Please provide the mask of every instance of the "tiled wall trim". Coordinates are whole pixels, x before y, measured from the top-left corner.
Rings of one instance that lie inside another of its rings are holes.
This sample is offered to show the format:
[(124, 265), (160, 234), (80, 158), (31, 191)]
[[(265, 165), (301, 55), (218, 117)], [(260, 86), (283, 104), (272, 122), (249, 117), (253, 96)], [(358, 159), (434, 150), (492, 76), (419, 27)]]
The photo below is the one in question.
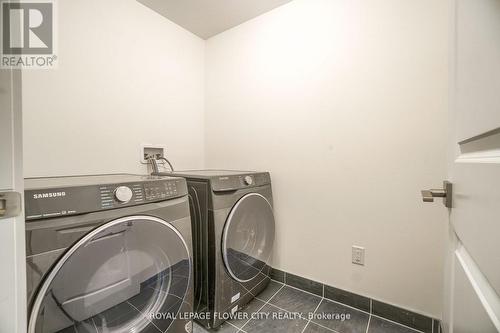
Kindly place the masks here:
[(324, 297), (353, 307), (362, 310), (366, 312), (371, 312), (370, 300), (369, 298), (362, 296), (343, 290), (333, 287), (325, 285)]
[(316, 295), (321, 296), (334, 301), (345, 304), (377, 316), (399, 323), (426, 333), (441, 333), (440, 321), (414, 312), (356, 294), (289, 273), (277, 269), (273, 269), (271, 273), (271, 278), (277, 281), (306, 291)]
[(319, 296), (323, 298), (323, 284), (312, 280), (306, 279), (305, 278), (288, 273), (285, 273), (285, 277), (286, 284), (300, 289)]
[(272, 279), (279, 282), (284, 283), (285, 283), (285, 272), (278, 270), (273, 268), (271, 271), (271, 279)]
[(378, 301), (372, 299), (372, 314), (394, 321), (419, 330), (428, 333), (432, 333), (433, 327), (433, 319), (398, 307)]

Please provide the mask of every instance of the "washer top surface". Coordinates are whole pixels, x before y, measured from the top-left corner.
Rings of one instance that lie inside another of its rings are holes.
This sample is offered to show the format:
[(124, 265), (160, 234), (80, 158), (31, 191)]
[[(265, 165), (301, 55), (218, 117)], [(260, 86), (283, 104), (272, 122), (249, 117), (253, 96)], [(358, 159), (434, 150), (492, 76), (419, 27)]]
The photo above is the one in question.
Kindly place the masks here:
[(64, 187), (89, 186), (90, 185), (102, 185), (118, 183), (141, 182), (145, 182), (158, 180), (173, 179), (177, 177), (163, 176), (135, 175), (134, 174), (110, 174), (106, 175), (92, 175), (72, 176), (25, 178), (25, 189), (55, 188)]

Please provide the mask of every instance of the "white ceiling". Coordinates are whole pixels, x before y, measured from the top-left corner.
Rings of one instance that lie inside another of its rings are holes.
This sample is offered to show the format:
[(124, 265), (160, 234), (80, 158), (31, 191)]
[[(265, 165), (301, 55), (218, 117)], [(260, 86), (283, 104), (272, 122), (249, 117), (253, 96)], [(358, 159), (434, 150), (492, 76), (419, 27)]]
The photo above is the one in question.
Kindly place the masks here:
[(137, 0), (165, 17), (202, 38), (207, 39), (224, 31), (291, 1), (293, 0)]

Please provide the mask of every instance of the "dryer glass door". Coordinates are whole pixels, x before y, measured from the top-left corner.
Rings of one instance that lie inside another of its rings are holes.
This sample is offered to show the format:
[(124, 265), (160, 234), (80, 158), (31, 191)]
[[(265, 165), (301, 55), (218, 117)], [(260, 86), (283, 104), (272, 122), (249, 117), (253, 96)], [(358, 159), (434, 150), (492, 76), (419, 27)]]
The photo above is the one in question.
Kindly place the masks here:
[(272, 207), (268, 200), (262, 195), (255, 193), (251, 193), (242, 197), (235, 205), (232, 209), (224, 227), (222, 248), (225, 265), (232, 277), (238, 281), (243, 282), (249, 281), (256, 277), (269, 264), (269, 260), (272, 252), (275, 234), (275, 222)]
[(165, 332), (180, 309), (185, 299), (190, 284), (191, 272), (191, 265), (188, 247), (179, 232), (170, 224), (160, 219), (146, 216), (136, 216), (119, 219), (105, 224), (93, 230), (68, 249), (45, 278), (34, 300), (30, 317), (28, 333), (78, 332)]

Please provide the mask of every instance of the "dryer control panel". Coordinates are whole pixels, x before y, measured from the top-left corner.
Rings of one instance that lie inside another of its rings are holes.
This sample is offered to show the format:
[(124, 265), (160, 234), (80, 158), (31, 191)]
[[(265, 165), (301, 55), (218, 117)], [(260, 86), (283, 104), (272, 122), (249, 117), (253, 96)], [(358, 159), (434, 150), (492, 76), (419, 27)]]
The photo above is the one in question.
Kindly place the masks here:
[[(187, 195), (187, 187), (185, 179), (176, 177), (163, 177), (120, 175), (109, 175), (109, 177), (103, 176), (71, 177), (35, 179), (26, 179), (25, 202), (26, 220), (60, 217), (87, 213), (138, 205), (171, 199)], [(97, 181), (103, 179), (103, 184), (89, 184), (92, 180)], [(114, 184), (113, 180), (121, 181)], [(45, 185), (45, 187), (39, 186), (35, 185)], [(104, 183), (105, 178), (108, 182)]]
[(271, 184), (270, 174), (266, 172), (262, 173), (257, 173), (234, 175), (228, 175), (213, 177), (210, 179), (212, 190), (216, 192), (228, 191), (232, 191), (240, 189), (252, 187), (256, 187)]

